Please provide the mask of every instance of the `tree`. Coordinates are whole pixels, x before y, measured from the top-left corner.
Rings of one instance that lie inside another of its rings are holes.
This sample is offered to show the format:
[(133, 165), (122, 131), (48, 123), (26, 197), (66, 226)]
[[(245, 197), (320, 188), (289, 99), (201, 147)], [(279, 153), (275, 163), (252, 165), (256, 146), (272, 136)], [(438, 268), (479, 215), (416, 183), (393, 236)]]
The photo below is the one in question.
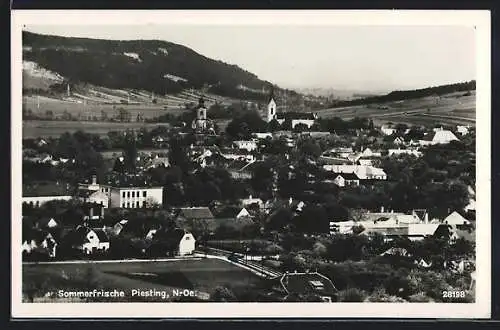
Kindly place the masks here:
[(226, 132), (231, 138), (236, 139), (249, 139), (252, 133), (259, 132), (263, 132), (267, 130), (267, 123), (263, 120), (257, 112), (253, 111), (248, 111), (242, 115), (233, 119), (226, 128)]

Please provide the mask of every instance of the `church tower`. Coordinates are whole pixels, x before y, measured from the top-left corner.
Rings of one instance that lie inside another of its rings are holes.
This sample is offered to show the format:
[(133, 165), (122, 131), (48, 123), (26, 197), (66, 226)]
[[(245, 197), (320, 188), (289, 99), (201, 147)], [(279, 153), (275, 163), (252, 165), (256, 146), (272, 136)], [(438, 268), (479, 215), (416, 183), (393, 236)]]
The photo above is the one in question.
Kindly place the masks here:
[(274, 99), (274, 93), (275, 92), (271, 91), (267, 108), (267, 122), (271, 122), (272, 120), (276, 118), (276, 103)]
[(193, 121), (192, 126), (193, 129), (198, 132), (202, 132), (206, 130), (207, 128), (207, 110), (204, 103), (204, 99), (202, 96), (199, 100), (199, 103), (196, 109), (196, 117)]

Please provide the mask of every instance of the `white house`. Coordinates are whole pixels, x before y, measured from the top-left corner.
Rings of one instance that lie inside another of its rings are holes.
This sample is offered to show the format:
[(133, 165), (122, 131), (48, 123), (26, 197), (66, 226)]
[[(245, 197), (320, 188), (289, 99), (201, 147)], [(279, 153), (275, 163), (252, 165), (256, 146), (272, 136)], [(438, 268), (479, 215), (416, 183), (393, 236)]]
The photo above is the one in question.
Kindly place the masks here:
[(411, 155), (417, 157), (421, 157), (422, 155), (423, 154), (419, 151), (414, 149), (389, 149), (388, 151), (388, 155), (391, 156), (407, 155)]
[(133, 208), (146, 208), (150, 207), (154, 204), (162, 205), (163, 199), (163, 187), (149, 187), (127, 186), (122, 186), (120, 187), (111, 187), (110, 200), (110, 207)]
[(193, 235), (189, 232), (185, 231), (181, 238), (180, 239), (178, 245), (178, 255), (181, 256), (190, 255), (194, 253), (196, 241)]
[(457, 125), (457, 132), (463, 136), (467, 135), (469, 132), (469, 126)]
[(237, 148), (241, 150), (246, 150), (249, 152), (253, 151), (257, 149), (257, 145), (256, 141), (250, 140), (240, 140), (238, 141), (234, 141), (233, 143), (236, 147)]
[(381, 131), (384, 135), (388, 135), (389, 136), (395, 133), (397, 129), (384, 125), (381, 127)]
[(381, 157), (381, 152), (375, 152), (370, 149), (371, 148), (366, 148), (362, 151), (361, 156), (362, 157), (366, 157), (368, 158), (373, 157)]
[(28, 237), (24, 238), (22, 244), (22, 253), (29, 254), (36, 250), (41, 250), (45, 253), (52, 258), (56, 256), (57, 243), (51, 233), (39, 230), (34, 230), (29, 233)]
[(338, 174), (333, 181), (336, 185), (340, 187), (351, 186), (358, 186), (360, 181), (358, 176), (354, 173), (345, 173), (343, 174)]
[(300, 124), (306, 125), (309, 129), (310, 128), (314, 125), (315, 121), (314, 119), (292, 119), (292, 128), (296, 128), (294, 127)]
[(471, 223), (461, 215), (458, 212), (454, 211), (443, 220), (443, 223), (450, 225), (467, 225)]
[(103, 229), (91, 229), (87, 228), (85, 232), (84, 239), (83, 243), (80, 248), (86, 254), (92, 254), (98, 252), (103, 252), (108, 250), (110, 246), (110, 242), (108, 237), (106, 233), (105, 233)]
[(423, 138), (425, 139), (420, 140), (419, 143), (423, 146), (441, 144), (447, 144), (453, 141), (459, 141), (459, 140), (451, 131), (447, 130), (442, 130), (442, 129), (436, 131), (432, 139), (430, 139), (428, 135)]
[(387, 180), (387, 175), (383, 169), (371, 166), (353, 165), (323, 165), (323, 168), (328, 171), (331, 171), (337, 173), (355, 173), (359, 179), (364, 180)]
[(247, 208), (243, 208), (237, 213), (236, 218), (251, 217), (250, 213), (245, 209)]
[(245, 198), (240, 200), (241, 204), (243, 207), (247, 207), (255, 204), (258, 205), (259, 209), (263, 208), (264, 204), (264, 202), (259, 198), (253, 198), (253, 196), (251, 195), (247, 198)]
[(404, 140), (402, 137), (396, 137), (393, 141), (393, 143), (397, 145), (401, 145), (404, 144), (405, 141)]

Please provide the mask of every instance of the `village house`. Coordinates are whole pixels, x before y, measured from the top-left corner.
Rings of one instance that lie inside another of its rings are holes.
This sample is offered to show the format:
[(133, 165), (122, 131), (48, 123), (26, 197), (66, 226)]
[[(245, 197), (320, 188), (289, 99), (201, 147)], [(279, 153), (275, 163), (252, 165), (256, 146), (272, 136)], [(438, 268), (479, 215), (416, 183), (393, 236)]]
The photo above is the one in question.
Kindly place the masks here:
[(381, 152), (378, 151), (376, 152), (369, 148), (365, 148), (361, 153), (360, 156), (364, 158), (370, 158), (381, 157)]
[(432, 137), (431, 136), (430, 134), (425, 135), (423, 139), (419, 140), (420, 145), (423, 146), (433, 145), (440, 144), (447, 144), (453, 141), (459, 141), (459, 140), (451, 131), (442, 129), (437, 129)]
[(252, 140), (239, 140), (237, 141), (233, 141), (233, 145), (237, 148), (241, 150), (245, 150), (249, 152), (251, 152), (257, 150), (257, 145), (256, 141)]
[(91, 254), (102, 253), (108, 250), (110, 246), (110, 242), (108, 236), (103, 229), (97, 228), (93, 229), (85, 226), (79, 226), (65, 236), (64, 239), (72, 248), (82, 251), (85, 254), (89, 255)]
[[(172, 256), (182, 256), (191, 255), (194, 253), (196, 246), (196, 240), (194, 236), (188, 231), (184, 229), (176, 228), (176, 229), (165, 231), (154, 229), (150, 230), (146, 236), (146, 241), (150, 243), (147, 243), (150, 249), (154, 243), (157, 239), (166, 243), (167, 248), (166, 252)], [(158, 239), (158, 234), (160, 236)]]
[(381, 128), (381, 132), (385, 135), (389, 136), (394, 134), (396, 131), (396, 129), (392, 127), (386, 125), (382, 125)]
[(344, 174), (349, 173), (355, 173), (360, 180), (387, 180), (387, 175), (383, 169), (370, 166), (352, 165), (323, 165), (323, 167), (326, 171), (330, 171), (336, 173), (340, 173)]
[(469, 132), (470, 126), (457, 125), (457, 132), (463, 136), (467, 135)]
[(454, 211), (443, 220), (444, 225), (445, 224), (454, 225), (470, 225), (470, 221), (465, 218), (460, 214), (456, 211)]
[(253, 205), (257, 205), (259, 209), (262, 209), (264, 206), (264, 202), (259, 198), (255, 198), (251, 195), (247, 198), (241, 199), (240, 202), (243, 208), (244, 207), (252, 207)]
[(398, 137), (400, 136), (396, 137), (393, 141), (394, 144), (397, 145), (401, 145), (405, 144), (405, 141), (403, 137)]
[(358, 176), (354, 173), (341, 173), (336, 175), (335, 179), (333, 181), (336, 185), (340, 187), (353, 186), (358, 186), (360, 182), (360, 180)]
[(177, 218), (180, 218), (190, 220), (207, 220), (214, 219), (214, 215), (208, 207), (201, 206), (203, 207), (182, 207), (178, 209), (177, 214)]
[(417, 157), (421, 157), (423, 153), (415, 149), (403, 149), (397, 148), (399, 149), (388, 149), (388, 155), (390, 156), (409, 155)]
[(23, 228), (23, 237), (22, 248), (21, 248), (23, 255), (29, 255), (35, 252), (46, 255), (51, 258), (55, 258), (58, 243), (57, 243), (52, 234), (48, 231), (37, 229), (32, 229), (24, 230)]

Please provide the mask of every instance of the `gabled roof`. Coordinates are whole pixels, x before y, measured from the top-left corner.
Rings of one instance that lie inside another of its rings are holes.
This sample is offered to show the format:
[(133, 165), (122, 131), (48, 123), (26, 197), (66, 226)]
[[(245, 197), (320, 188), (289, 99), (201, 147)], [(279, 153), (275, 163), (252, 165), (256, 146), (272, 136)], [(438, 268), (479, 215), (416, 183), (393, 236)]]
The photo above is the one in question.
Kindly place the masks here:
[(98, 238), (101, 243), (105, 242), (109, 242), (109, 238), (107, 234), (105, 233), (103, 229), (99, 229), (95, 228), (97, 229), (92, 229), (96, 234)]
[(183, 207), (185, 208), (180, 208), (179, 211), (178, 215), (187, 219), (213, 219), (214, 217), (212, 213), (208, 207)]
[(341, 176), (342, 177), (346, 180), (359, 180), (359, 177), (354, 173), (338, 173), (335, 177)]

